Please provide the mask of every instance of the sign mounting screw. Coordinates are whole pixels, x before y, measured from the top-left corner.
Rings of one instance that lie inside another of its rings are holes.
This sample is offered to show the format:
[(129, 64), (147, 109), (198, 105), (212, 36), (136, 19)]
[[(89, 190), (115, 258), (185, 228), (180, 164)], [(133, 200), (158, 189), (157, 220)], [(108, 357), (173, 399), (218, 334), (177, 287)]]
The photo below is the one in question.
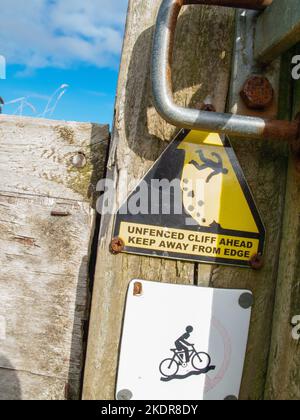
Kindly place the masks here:
[(124, 242), (121, 238), (117, 237), (115, 238), (113, 238), (111, 242), (110, 249), (111, 253), (115, 255), (119, 254), (123, 251), (125, 247), (125, 243)]
[(131, 400), (133, 397), (133, 395), (131, 391), (129, 390), (124, 389), (124, 390), (119, 391), (117, 395), (117, 400), (121, 400), (122, 402), (122, 400), (126, 401), (127, 400)]
[(295, 162), (296, 171), (299, 173), (300, 173), (300, 114), (299, 112), (296, 116), (295, 120), (298, 122), (299, 126), (299, 134), (297, 138), (291, 144), (292, 151), (294, 156)]
[(261, 254), (256, 254), (252, 256), (250, 260), (250, 266), (255, 270), (259, 270), (263, 267), (264, 263), (264, 262), (263, 258)]
[(254, 303), (254, 299), (252, 294), (248, 292), (246, 292), (242, 294), (239, 299), (239, 303), (240, 307), (244, 309), (248, 309), (252, 307)]

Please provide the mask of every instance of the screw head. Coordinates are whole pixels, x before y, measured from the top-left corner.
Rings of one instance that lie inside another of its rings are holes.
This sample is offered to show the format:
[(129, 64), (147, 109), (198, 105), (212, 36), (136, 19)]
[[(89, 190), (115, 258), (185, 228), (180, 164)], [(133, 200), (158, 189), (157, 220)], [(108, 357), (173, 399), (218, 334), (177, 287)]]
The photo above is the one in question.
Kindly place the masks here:
[(127, 400), (131, 400), (133, 397), (133, 395), (131, 391), (129, 390), (124, 389), (124, 390), (119, 391), (117, 395), (117, 400), (121, 400), (122, 402), (122, 400), (126, 401)]
[(250, 266), (255, 270), (259, 270), (263, 267), (264, 263), (263, 258), (261, 254), (254, 254), (250, 260)]
[(74, 156), (73, 156), (71, 160), (72, 164), (75, 168), (81, 169), (85, 167), (87, 163), (87, 161), (86, 157), (83, 152), (79, 152)]
[(232, 395), (228, 396), (224, 398), (225, 402), (226, 400), (229, 401), (238, 401), (238, 398), (236, 396)]
[(274, 90), (271, 84), (267, 78), (263, 76), (257, 75), (253, 75), (246, 81), (240, 93), (241, 96), (245, 103), (248, 108), (258, 110), (263, 110), (270, 106), (274, 99)]
[(250, 293), (244, 293), (240, 296), (239, 301), (239, 303), (240, 307), (244, 309), (248, 309), (252, 307), (254, 303), (254, 299), (252, 294)]
[(64, 389), (64, 394), (65, 400), (69, 400), (70, 392), (70, 390), (71, 388), (69, 383), (66, 383)]
[(123, 240), (121, 238), (117, 237), (118, 238), (113, 238), (111, 242), (110, 249), (111, 253), (115, 255), (119, 254), (120, 253), (124, 250), (125, 246), (125, 244)]
[(140, 282), (135, 282), (134, 285), (133, 295), (138, 297), (142, 295), (143, 294), (143, 290), (142, 283)]

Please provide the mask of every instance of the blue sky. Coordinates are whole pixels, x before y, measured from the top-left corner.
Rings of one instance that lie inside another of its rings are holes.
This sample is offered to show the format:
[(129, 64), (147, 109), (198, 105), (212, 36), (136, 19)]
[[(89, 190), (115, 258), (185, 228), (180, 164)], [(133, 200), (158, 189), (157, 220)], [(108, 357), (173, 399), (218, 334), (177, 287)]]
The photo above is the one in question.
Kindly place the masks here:
[[(110, 124), (112, 120), (119, 65), (128, 0), (1, 0), (0, 54), (6, 58), (7, 64), (6, 80), (0, 80), (0, 94), (7, 104), (2, 113), (34, 116), (44, 116), (49, 118), (79, 121), (89, 121)], [(49, 100), (56, 90), (56, 94), (47, 108)]]

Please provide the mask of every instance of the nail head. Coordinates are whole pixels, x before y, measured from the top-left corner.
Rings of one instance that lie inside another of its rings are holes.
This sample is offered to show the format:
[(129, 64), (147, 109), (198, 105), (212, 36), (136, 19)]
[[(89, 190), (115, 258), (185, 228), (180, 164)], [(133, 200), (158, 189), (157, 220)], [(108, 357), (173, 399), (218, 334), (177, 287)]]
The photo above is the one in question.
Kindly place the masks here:
[(86, 166), (87, 162), (86, 156), (81, 152), (79, 152), (74, 156), (72, 158), (72, 165), (77, 168), (80, 169), (84, 168)]
[(250, 260), (250, 266), (255, 270), (259, 270), (263, 267), (264, 263), (263, 258), (261, 254), (254, 254)]

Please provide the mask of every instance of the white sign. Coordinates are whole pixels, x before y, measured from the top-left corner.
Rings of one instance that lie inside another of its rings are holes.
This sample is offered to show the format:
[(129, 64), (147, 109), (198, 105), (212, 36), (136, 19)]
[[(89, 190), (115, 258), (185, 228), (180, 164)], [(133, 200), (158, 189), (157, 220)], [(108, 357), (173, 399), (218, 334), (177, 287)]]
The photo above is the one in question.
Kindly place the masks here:
[(116, 399), (151, 400), (221, 400), (238, 398), (242, 376), (253, 300), (251, 292), (242, 290), (224, 290), (133, 280), (129, 286), (123, 330), (116, 395)]

